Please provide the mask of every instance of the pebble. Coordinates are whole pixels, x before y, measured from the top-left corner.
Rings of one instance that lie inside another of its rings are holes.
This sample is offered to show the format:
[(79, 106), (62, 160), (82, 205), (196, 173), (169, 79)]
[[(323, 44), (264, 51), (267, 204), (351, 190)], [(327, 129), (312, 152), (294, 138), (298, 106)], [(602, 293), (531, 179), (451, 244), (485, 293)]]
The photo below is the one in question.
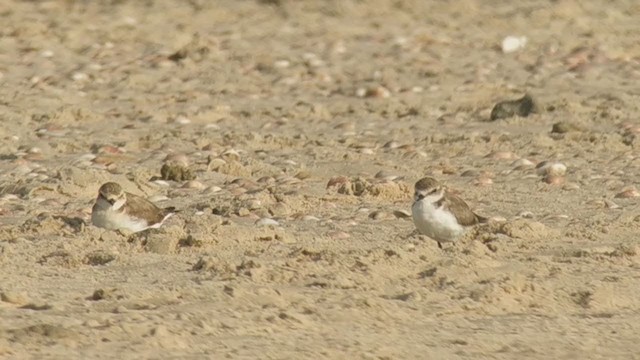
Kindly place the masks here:
[(530, 95), (526, 94), (522, 98), (515, 100), (509, 100), (498, 102), (493, 108), (490, 115), (490, 120), (493, 121), (500, 119), (510, 118), (516, 116), (522, 117), (526, 117), (535, 111), (535, 105), (534, 101)]
[(191, 120), (185, 116), (181, 115), (180, 115), (176, 117), (174, 121), (179, 124), (182, 125), (186, 125), (191, 123)]
[(377, 210), (372, 212), (367, 216), (371, 219), (374, 220), (379, 220), (384, 219), (388, 217), (386, 212), (385, 212)]
[(559, 185), (564, 184), (565, 180), (566, 179), (562, 176), (552, 175), (546, 175), (543, 179), (544, 182), (551, 185)]
[(386, 88), (382, 86), (374, 86), (376, 87), (364, 88), (358, 88), (356, 91), (356, 96), (359, 97), (384, 98), (388, 98), (391, 96), (391, 92)]
[(504, 38), (501, 44), (501, 48), (504, 53), (510, 53), (515, 52), (522, 49), (526, 46), (527, 40), (528, 40), (526, 36), (515, 36), (511, 35)]

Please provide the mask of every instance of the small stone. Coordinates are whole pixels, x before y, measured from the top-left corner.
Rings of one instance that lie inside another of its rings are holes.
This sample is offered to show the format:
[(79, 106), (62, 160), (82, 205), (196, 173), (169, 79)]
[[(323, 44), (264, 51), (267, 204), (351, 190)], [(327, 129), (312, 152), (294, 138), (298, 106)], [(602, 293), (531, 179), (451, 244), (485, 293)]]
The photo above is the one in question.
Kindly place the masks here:
[(543, 161), (536, 166), (536, 170), (539, 175), (553, 176), (557, 177), (561, 177), (565, 175), (567, 169), (566, 165), (557, 162)]
[(490, 118), (491, 122), (499, 119), (509, 118), (515, 116), (526, 117), (535, 111), (535, 103), (530, 95), (526, 94), (522, 98), (515, 100), (509, 100), (500, 102), (495, 105), (491, 112)]
[(553, 124), (552, 128), (551, 133), (564, 134), (570, 132), (582, 130), (577, 125), (563, 121), (562, 121), (554, 124)]
[(371, 219), (374, 220), (379, 220), (387, 218), (387, 213), (382, 211), (377, 210), (372, 212), (367, 216)]
[(552, 175), (546, 175), (543, 179), (544, 182), (551, 185), (560, 185), (564, 184), (565, 180), (566, 179), (562, 176)]
[(113, 261), (117, 258), (117, 254), (110, 253), (102, 250), (98, 250), (90, 253), (85, 256), (84, 261), (85, 264), (96, 266), (99, 265), (105, 265)]
[(501, 44), (501, 48), (504, 54), (511, 53), (519, 50), (525, 47), (528, 40), (526, 36), (513, 36), (511, 35), (504, 38)]
[(311, 177), (311, 173), (310, 172), (305, 170), (300, 170), (295, 176), (295, 178), (300, 179), (298, 180), (303, 180)]

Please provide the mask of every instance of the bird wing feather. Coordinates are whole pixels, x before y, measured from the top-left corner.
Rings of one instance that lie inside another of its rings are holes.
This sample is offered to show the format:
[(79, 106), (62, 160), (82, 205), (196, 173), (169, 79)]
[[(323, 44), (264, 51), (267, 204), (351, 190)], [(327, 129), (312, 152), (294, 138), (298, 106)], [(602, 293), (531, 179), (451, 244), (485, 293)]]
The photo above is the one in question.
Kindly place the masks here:
[(149, 225), (155, 224), (163, 221), (163, 220), (169, 213), (173, 212), (170, 208), (164, 209), (159, 208), (154, 204), (148, 200), (135, 194), (127, 193), (127, 209), (129, 213), (134, 213), (145, 219)]
[(453, 213), (457, 220), (460, 225), (465, 226), (469, 226), (474, 225), (480, 223), (486, 222), (486, 218), (481, 217), (474, 213), (470, 208), (466, 202), (454, 194), (447, 193), (446, 200), (443, 204), (445, 208)]

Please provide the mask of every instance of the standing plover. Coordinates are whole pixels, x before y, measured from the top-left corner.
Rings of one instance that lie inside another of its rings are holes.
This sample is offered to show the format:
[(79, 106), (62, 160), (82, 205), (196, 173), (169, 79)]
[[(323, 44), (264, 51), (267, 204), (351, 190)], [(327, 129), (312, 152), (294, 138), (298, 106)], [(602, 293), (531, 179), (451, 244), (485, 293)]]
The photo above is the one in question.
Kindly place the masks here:
[(127, 230), (133, 232), (137, 232), (145, 230), (149, 228), (159, 228), (167, 218), (174, 214), (175, 210), (173, 207), (161, 209), (146, 199), (131, 193), (125, 192), (119, 184), (112, 182), (107, 182), (100, 187), (97, 199), (92, 209), (92, 222), (95, 226), (112, 230)]
[(419, 232), (437, 241), (440, 248), (442, 248), (442, 242), (453, 242), (465, 232), (465, 228), (480, 223), (486, 223), (487, 219), (476, 214), (470, 209), (466, 202), (454, 194), (447, 191), (445, 187), (432, 177), (425, 177), (416, 182), (415, 189), (414, 202), (412, 206), (412, 215), (414, 223)]

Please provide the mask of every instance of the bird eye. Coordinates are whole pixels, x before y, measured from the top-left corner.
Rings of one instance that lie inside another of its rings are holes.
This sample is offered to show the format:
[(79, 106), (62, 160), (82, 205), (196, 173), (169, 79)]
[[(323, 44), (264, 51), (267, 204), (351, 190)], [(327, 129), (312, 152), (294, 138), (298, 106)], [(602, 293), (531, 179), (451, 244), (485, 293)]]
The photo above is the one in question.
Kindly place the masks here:
[(428, 195), (436, 193), (438, 190), (437, 188), (433, 188), (435, 189), (430, 190), (428, 194)]

